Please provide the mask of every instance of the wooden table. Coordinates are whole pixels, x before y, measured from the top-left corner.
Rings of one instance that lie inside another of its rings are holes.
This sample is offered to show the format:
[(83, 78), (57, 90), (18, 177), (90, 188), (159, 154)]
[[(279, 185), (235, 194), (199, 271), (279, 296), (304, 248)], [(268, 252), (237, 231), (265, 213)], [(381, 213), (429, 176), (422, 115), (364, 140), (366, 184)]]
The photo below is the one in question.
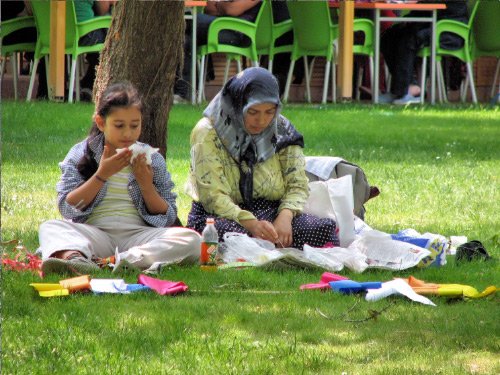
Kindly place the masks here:
[[(436, 35), (437, 10), (446, 9), (446, 5), (442, 3), (418, 3), (415, 1), (410, 1), (403, 3), (376, 1), (377, 2), (363, 3), (354, 2), (355, 9), (371, 9), (375, 11), (375, 33), (374, 37), (375, 41), (374, 56), (374, 75), (372, 91), (372, 95), (373, 103), (378, 103), (379, 95), (380, 46), (380, 28), (381, 22), (387, 21), (392, 22), (430, 22), (432, 30), (431, 43), (431, 86), (430, 90), (431, 100), (431, 104), (435, 104), (436, 57), (436, 47), (435, 43)], [(392, 17), (381, 17), (381, 10), (396, 10), (425, 11), (432, 12), (430, 17), (404, 17), (400, 16)], [(346, 21), (340, 29), (341, 41), (343, 32), (352, 34), (352, 24), (348, 25)], [(340, 61), (341, 64), (348, 64), (352, 67), (352, 50), (350, 56), (341, 56)], [(330, 7), (338, 7), (339, 3), (330, 2)], [(346, 53), (341, 50), (341, 54)], [(345, 71), (341, 68), (341, 72)], [(347, 80), (347, 77), (342, 78)]]

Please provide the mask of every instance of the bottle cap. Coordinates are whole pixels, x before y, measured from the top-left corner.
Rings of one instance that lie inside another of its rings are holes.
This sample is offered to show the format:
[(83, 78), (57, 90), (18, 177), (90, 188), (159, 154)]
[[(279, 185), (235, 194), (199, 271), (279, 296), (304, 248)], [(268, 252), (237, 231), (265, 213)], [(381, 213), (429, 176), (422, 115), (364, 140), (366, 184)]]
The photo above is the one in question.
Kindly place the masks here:
[(215, 219), (213, 218), (207, 218), (206, 221), (207, 224), (213, 224), (215, 223)]

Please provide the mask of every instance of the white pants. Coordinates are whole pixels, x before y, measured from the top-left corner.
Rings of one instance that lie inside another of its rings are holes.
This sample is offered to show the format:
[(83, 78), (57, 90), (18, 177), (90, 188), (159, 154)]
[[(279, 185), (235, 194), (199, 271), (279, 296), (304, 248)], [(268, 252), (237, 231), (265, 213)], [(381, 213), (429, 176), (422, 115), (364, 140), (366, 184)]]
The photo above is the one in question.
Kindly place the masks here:
[(39, 232), (40, 251), (43, 261), (56, 252), (64, 250), (77, 250), (90, 259), (94, 256), (104, 258), (114, 255), (117, 248), (121, 258), (141, 269), (147, 269), (154, 263), (158, 262), (162, 264), (193, 264), (199, 261), (201, 241), (201, 237), (196, 231), (182, 227), (156, 228), (148, 226), (139, 218), (117, 217), (107, 217), (96, 221), (91, 225), (62, 220), (50, 220), (40, 225)]

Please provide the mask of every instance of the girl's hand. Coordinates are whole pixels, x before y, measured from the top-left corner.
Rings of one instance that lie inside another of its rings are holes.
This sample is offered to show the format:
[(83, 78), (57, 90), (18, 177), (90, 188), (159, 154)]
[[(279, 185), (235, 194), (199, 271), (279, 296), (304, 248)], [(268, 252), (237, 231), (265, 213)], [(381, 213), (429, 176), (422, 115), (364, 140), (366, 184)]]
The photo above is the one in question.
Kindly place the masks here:
[(278, 239), (277, 244), (280, 247), (290, 247), (293, 241), (292, 227), (291, 223), (293, 218), (293, 212), (287, 209), (283, 209), (273, 223), (275, 229), (278, 235)]
[(105, 145), (101, 158), (97, 172), (98, 176), (106, 180), (130, 164), (130, 160), (133, 152), (127, 149), (118, 153), (113, 154), (107, 145)]
[(250, 232), (254, 238), (259, 238), (270, 241), (275, 243), (278, 238), (278, 235), (272, 223), (262, 220), (258, 220), (255, 219), (251, 220), (245, 220), (241, 221), (242, 226)]
[(147, 164), (146, 159), (146, 154), (140, 154), (132, 161), (132, 167), (133, 173), (138, 183), (142, 190), (148, 187), (153, 185), (153, 171), (151, 166)]

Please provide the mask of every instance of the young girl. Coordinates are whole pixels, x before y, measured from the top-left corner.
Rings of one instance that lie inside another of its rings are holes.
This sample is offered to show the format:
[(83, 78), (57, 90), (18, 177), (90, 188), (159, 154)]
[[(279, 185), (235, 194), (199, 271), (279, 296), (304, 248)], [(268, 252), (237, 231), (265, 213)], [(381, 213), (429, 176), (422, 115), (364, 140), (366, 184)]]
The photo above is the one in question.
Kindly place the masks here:
[(200, 235), (193, 230), (172, 226), (177, 217), (175, 200), (177, 195), (172, 192), (174, 185), (167, 170), (164, 158), (157, 152), (152, 154), (150, 166), (144, 153), (132, 159), (132, 151), (127, 148), (135, 143), (149, 149), (148, 145), (137, 142), (141, 133), (141, 104), (137, 91), (129, 83), (119, 83), (109, 86), (102, 94), (96, 106), (93, 125), (87, 139), (73, 146), (60, 166), (63, 175), (57, 185), (59, 209), (65, 220), (50, 220), (41, 225), (39, 231), (40, 249), (42, 256), (42, 269), (43, 273), (71, 273), (82, 274), (92, 272), (99, 268), (91, 259), (111, 257), (118, 250), (120, 265), (129, 264), (140, 269), (153, 271), (159, 265), (163, 264), (196, 262), (199, 255)]

